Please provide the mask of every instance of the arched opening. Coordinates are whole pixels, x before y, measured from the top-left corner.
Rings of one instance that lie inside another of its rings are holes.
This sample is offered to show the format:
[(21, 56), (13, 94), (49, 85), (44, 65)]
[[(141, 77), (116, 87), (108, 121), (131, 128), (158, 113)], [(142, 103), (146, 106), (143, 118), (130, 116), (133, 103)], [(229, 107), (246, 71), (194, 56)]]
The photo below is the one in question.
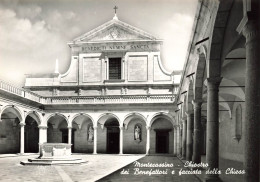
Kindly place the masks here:
[(170, 118), (168, 118), (165, 116), (156, 116), (152, 121), (150, 137), (150, 153), (152, 154), (156, 153), (163, 154), (172, 154), (173, 152), (173, 143), (174, 135), (173, 126), (170, 120)]
[(124, 124), (126, 126), (126, 130), (124, 130), (123, 137), (124, 144), (123, 149), (123, 153), (132, 154), (145, 154), (146, 152), (147, 133), (146, 130), (146, 123), (143, 117), (139, 115), (135, 114), (129, 116), (125, 119)]
[(74, 133), (74, 152), (79, 153), (93, 153), (94, 139), (94, 134), (93, 123), (91, 119), (88, 116), (84, 115), (79, 115), (73, 119), (72, 125)]
[(97, 153), (119, 153), (120, 132), (119, 128), (120, 124), (119, 125), (120, 121), (119, 118), (115, 115), (111, 113), (103, 113), (99, 118), (97, 124)]
[(1, 154), (14, 153), (19, 153), (20, 151), (20, 124), (19, 126), (21, 116), (19, 112), (13, 107), (9, 107), (5, 109), (4, 109), (1, 115), (0, 130), (0, 152)]
[(25, 122), (24, 139), (24, 149), (25, 153), (37, 153), (39, 150), (39, 131), (38, 124), (35, 118), (36, 116), (34, 114), (30, 114), (26, 117)]
[[(68, 125), (66, 120), (63, 116), (59, 115), (55, 115), (51, 117), (50, 117), (47, 123), (48, 123), (47, 136), (47, 142), (50, 143), (68, 143)], [(74, 131), (73, 133), (72, 131), (72, 137), (73, 135)], [(72, 139), (72, 143), (73, 145), (73, 141)], [(73, 136), (72, 138), (74, 138)]]

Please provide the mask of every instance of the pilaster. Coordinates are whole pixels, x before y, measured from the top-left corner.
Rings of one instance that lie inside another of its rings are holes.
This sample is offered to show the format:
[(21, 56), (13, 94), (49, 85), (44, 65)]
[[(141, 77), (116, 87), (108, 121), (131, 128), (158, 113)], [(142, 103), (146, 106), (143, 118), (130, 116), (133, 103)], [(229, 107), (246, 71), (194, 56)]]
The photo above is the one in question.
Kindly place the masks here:
[(97, 126), (93, 126), (94, 132), (94, 143), (93, 150), (93, 154), (97, 154)]
[(25, 123), (20, 123), (20, 154), (23, 154), (24, 152), (24, 133)]
[(123, 128), (125, 127), (121, 126), (119, 127), (120, 129), (120, 149), (119, 154), (123, 154)]
[(146, 155), (149, 155), (150, 151), (150, 133), (151, 127), (150, 126), (146, 126), (147, 133), (147, 137), (146, 150)]

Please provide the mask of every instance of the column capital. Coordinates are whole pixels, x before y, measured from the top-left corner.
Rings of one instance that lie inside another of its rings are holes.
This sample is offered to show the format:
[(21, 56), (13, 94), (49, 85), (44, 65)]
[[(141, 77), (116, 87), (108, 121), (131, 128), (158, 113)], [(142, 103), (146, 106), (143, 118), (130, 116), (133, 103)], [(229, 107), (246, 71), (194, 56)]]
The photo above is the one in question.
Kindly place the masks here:
[(207, 78), (207, 88), (210, 89), (218, 89), (219, 86), (222, 79), (222, 77), (211, 77)]
[(123, 130), (125, 128), (123, 126), (119, 126), (120, 130)]
[(66, 127), (69, 129), (70, 129), (74, 128), (71, 126)]
[(93, 126), (93, 129), (96, 130), (97, 128), (97, 126)]
[(24, 123), (19, 123), (20, 126), (23, 127), (27, 124)]
[(246, 39), (246, 43), (247, 42), (259, 36), (259, 32), (260, 30), (258, 28), (259, 20), (257, 20), (255, 15), (251, 12), (247, 12), (242, 19), (236, 30), (240, 35), (242, 33)]
[(189, 116), (193, 115), (193, 111), (189, 111), (184, 113), (188, 116), (186, 117), (191, 117)]
[(45, 126), (40, 125), (40, 126), (37, 127), (40, 129), (47, 129), (49, 127)]
[(207, 83), (216, 84), (214, 85), (219, 85), (222, 79), (222, 77), (208, 77), (207, 79)]
[(186, 119), (182, 119), (182, 124), (186, 124), (187, 122), (187, 117), (184, 118)]
[(184, 116), (180, 119), (183, 121), (187, 120), (187, 116)]
[(203, 102), (203, 100), (201, 99), (195, 99), (191, 101), (193, 102), (192, 103), (195, 108), (201, 108), (201, 106)]
[(146, 129), (149, 130), (151, 129), (151, 126), (146, 126)]

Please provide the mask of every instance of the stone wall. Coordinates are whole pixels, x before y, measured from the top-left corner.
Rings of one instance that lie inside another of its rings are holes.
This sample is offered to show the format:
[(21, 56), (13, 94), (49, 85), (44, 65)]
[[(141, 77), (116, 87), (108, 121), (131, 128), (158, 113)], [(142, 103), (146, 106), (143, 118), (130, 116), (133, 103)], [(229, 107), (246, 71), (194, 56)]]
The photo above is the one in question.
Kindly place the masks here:
[[(244, 130), (244, 124), (242, 124), (242, 132), (241, 139), (237, 139), (235, 136), (235, 125), (236, 117), (235, 110), (238, 105), (237, 103), (233, 105), (232, 120), (230, 117), (228, 113), (229, 112), (221, 112), (220, 116), (221, 120), (221, 121), (219, 125), (219, 152), (220, 157), (227, 159), (232, 160), (243, 162), (243, 157), (244, 151), (243, 153), (244, 138), (244, 134), (243, 136)], [(242, 108), (242, 123), (244, 123), (244, 104), (241, 104)]]
[(89, 141), (88, 138), (88, 129), (91, 124), (92, 126), (92, 122), (89, 120), (88, 120), (82, 124), (81, 129), (77, 129), (74, 133), (74, 152), (77, 153), (93, 153), (93, 147), (94, 141)]
[[(138, 119), (132, 119), (128, 125), (127, 130), (124, 130), (123, 133), (123, 153), (128, 154), (144, 154), (146, 151), (146, 143), (147, 139), (146, 130), (146, 124)], [(137, 126), (141, 126), (141, 141), (135, 140), (134, 137), (134, 131), (136, 124), (140, 124)]]

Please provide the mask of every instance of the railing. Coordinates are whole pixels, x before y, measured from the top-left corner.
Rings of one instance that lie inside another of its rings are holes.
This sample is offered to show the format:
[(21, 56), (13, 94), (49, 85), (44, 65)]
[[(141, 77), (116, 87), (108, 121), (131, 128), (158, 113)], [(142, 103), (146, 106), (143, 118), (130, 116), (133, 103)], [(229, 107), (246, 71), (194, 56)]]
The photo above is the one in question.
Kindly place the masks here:
[(166, 95), (119, 95), (99, 96), (92, 96), (68, 97), (61, 96), (57, 97), (48, 97), (46, 100), (45, 104), (108, 104), (127, 103), (171, 103), (175, 100), (174, 99), (173, 95), (169, 94), (164, 94)]
[(174, 101), (174, 97), (172, 94), (150, 95), (116, 95), (94, 96), (75, 96), (71, 97), (67, 96), (45, 97), (39, 95), (29, 91), (17, 87), (0, 80), (0, 90), (3, 90), (12, 94), (14, 94), (27, 99), (33, 101), (43, 104), (54, 104), (52, 105), (59, 104), (107, 104), (128, 103), (171, 103)]
[(14, 86), (1, 80), (0, 81), (0, 89), (13, 94), (16, 95), (17, 95), (30, 100), (41, 103), (42, 97), (37, 94), (34, 93), (20, 88), (16, 86)]

